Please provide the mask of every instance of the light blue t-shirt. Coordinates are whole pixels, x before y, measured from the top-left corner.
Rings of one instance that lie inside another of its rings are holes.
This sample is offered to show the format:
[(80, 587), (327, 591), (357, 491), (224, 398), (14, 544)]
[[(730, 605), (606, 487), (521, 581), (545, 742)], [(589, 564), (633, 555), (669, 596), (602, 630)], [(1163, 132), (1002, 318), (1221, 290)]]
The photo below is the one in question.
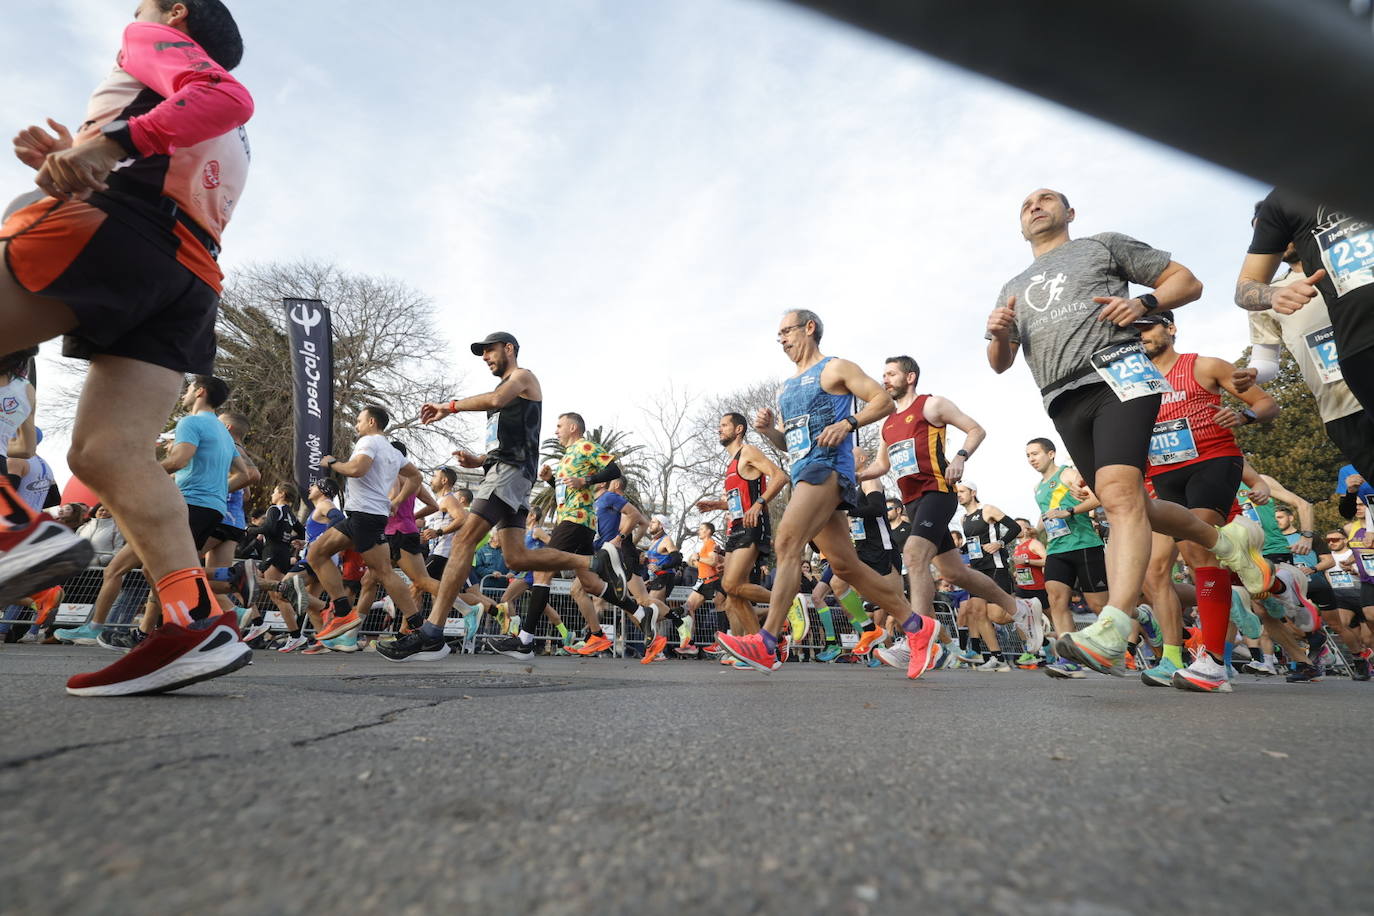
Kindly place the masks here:
[[(1345, 495), (1347, 491), (1346, 481), (1349, 476), (1358, 474), (1357, 469), (1350, 463), (1341, 468), (1337, 475), (1335, 494), (1339, 496)], [(1368, 499), (1374, 496), (1374, 487), (1367, 479), (1359, 488), (1356, 495), (1360, 499)]]
[(188, 465), (176, 472), (174, 479), (187, 504), (215, 510), (222, 514), (227, 513), (228, 477), (233, 460), (237, 453), (236, 445), (227, 429), (212, 413), (187, 415), (179, 420), (175, 429), (175, 443), (189, 443), (196, 446), (196, 451)]

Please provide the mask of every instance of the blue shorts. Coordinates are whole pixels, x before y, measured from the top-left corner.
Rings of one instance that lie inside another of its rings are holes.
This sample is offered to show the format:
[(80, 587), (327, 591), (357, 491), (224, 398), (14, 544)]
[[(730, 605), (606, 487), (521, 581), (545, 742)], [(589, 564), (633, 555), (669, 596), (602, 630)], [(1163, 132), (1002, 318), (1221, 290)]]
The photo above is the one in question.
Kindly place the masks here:
[(837, 475), (840, 501), (837, 508), (845, 511), (859, 507), (861, 498), (856, 482), (852, 476), (846, 476), (830, 464), (818, 461), (806, 465), (798, 475), (792, 478), (792, 484), (803, 483), (818, 485), (825, 483), (833, 473)]

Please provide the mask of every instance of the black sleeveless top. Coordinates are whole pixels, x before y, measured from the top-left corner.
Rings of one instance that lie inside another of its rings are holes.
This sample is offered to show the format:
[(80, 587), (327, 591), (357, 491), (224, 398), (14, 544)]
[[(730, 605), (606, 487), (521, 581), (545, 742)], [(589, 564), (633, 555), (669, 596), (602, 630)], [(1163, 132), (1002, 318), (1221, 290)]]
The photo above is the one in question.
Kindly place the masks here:
[(486, 438), (486, 461), (483, 468), (489, 468), (496, 463), (504, 463), (515, 467), (531, 480), (535, 480), (539, 458), (540, 430), (542, 418), (542, 402), (533, 401), (520, 397), (499, 410), (488, 411), (488, 418)]

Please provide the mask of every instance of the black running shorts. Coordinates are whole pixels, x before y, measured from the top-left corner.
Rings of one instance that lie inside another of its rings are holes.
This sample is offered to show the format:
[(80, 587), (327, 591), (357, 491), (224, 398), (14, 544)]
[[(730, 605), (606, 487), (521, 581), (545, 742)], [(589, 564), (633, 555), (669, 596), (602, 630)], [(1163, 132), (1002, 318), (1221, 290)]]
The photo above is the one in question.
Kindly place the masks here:
[(591, 556), (594, 552), (595, 532), (590, 528), (575, 522), (565, 520), (558, 523), (553, 530), (547, 546), (552, 549), (583, 556)]
[(1106, 383), (1097, 383), (1070, 390), (1058, 395), (1048, 407), (1048, 412), (1070, 456), (1090, 488), (1094, 487), (1096, 471), (1105, 466), (1120, 465), (1135, 467), (1144, 473), (1147, 463), (1149, 443), (1163, 396), (1152, 395), (1121, 402)]
[(188, 521), (195, 547), (198, 553), (203, 552), (206, 544), (224, 517), (223, 511), (188, 504)]
[(1094, 546), (1065, 552), (1049, 554), (1046, 559), (1045, 576), (1047, 583), (1053, 581), (1085, 592), (1103, 592), (1108, 590), (1104, 547)]
[(345, 518), (335, 523), (332, 527), (338, 530), (348, 537), (355, 551), (361, 554), (386, 541), (384, 530), (387, 523), (387, 517), (379, 514), (349, 511), (345, 513)]
[[(15, 212), (0, 230), (6, 264), (15, 281), (27, 291), (62, 302), (76, 315), (77, 325), (64, 339), (64, 356), (88, 359), (99, 354), (110, 354), (162, 366), (181, 373), (207, 374), (213, 371), (216, 348), (215, 328), (219, 294), (187, 266), (188, 246), (197, 244), (182, 237), (184, 232), (170, 215), (161, 226), (150, 218), (161, 214), (137, 213), (110, 196), (98, 193), (86, 202), (45, 198)], [(202, 248), (196, 260), (214, 264)]]
[(390, 548), (392, 565), (394, 566), (400, 563), (402, 552), (420, 556), (424, 556), (424, 550), (418, 532), (398, 532), (385, 535)]
[(1192, 509), (1207, 509), (1217, 513), (1223, 519), (1227, 518), (1241, 480), (1244, 460), (1238, 456), (1224, 456), (1200, 461), (1177, 469), (1154, 473), (1151, 480), (1158, 498)]
[(957, 509), (957, 496), (952, 492), (927, 492), (904, 505), (905, 515), (911, 527), (910, 536), (920, 537), (936, 545), (936, 556), (956, 549), (948, 526)]

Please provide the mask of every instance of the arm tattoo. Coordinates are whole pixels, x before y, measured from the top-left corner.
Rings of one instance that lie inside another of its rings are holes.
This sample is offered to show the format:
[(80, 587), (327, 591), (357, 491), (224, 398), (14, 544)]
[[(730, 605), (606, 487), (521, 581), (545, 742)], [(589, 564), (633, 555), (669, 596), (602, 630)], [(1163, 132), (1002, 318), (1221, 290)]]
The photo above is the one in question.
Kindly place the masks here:
[(1235, 303), (1248, 311), (1263, 311), (1271, 308), (1274, 291), (1274, 287), (1268, 284), (1249, 279), (1242, 279), (1237, 282), (1235, 296)]

